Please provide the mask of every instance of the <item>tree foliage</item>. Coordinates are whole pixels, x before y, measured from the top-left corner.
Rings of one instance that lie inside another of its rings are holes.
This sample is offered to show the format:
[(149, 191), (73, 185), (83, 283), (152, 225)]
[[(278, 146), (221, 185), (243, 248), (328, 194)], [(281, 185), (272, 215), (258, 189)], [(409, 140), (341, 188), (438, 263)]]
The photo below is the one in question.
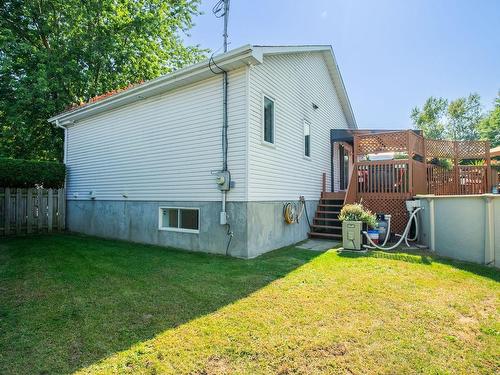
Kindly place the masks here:
[(430, 97), (426, 101), (421, 109), (417, 107), (413, 108), (411, 112), (411, 118), (416, 128), (422, 130), (425, 137), (433, 139), (468, 140), (479, 139), (478, 125), (482, 118), (482, 112), (479, 94), (473, 93), (468, 96), (451, 101), (441, 98)]
[(417, 107), (413, 108), (411, 114), (411, 118), (415, 126), (420, 130), (422, 130), (425, 137), (433, 139), (441, 139), (444, 135), (444, 118), (448, 104), (448, 100), (441, 98), (429, 97), (426, 101), (421, 109)]
[(199, 0), (4, 0), (0, 6), (0, 155), (21, 158), (62, 159), (62, 132), (46, 123), (47, 118), (63, 110), (71, 104), (86, 101), (93, 96), (167, 73), (188, 63), (198, 61), (205, 52), (197, 46), (187, 47), (183, 45), (180, 34), (187, 33), (192, 26), (192, 18), (198, 14)]
[(474, 93), (465, 98), (459, 98), (449, 103), (447, 111), (447, 115), (448, 120), (445, 127), (446, 133), (446, 138), (454, 140), (477, 140), (479, 137), (477, 127), (482, 118), (482, 113), (480, 100), (480, 96)]
[(488, 140), (491, 142), (492, 147), (500, 146), (500, 91), (495, 101), (494, 107), (481, 121), (478, 125), (478, 129), (481, 139)]
[(27, 160), (0, 158), (0, 186), (5, 187), (31, 187), (42, 186), (45, 188), (60, 188), (64, 186), (66, 169), (64, 164), (50, 161), (39, 161)]

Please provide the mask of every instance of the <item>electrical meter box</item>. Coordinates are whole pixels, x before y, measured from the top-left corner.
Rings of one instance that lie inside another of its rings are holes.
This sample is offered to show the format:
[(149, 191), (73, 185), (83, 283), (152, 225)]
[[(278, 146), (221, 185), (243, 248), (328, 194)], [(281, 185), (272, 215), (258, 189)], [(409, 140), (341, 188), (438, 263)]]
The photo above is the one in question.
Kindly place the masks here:
[(349, 250), (362, 250), (362, 221), (342, 221), (342, 230), (343, 248)]
[(230, 174), (229, 171), (218, 171), (216, 175), (216, 182), (218, 186), (218, 188), (222, 191), (226, 191), (230, 190), (231, 184)]

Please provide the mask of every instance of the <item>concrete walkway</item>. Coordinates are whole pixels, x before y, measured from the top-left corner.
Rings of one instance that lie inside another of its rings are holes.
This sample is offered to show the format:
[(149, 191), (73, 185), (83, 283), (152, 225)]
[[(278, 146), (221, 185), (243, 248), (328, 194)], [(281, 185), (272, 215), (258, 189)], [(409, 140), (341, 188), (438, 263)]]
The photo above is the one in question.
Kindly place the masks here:
[(297, 246), (297, 248), (310, 250), (315, 251), (323, 251), (339, 247), (340, 246), (340, 242), (336, 241), (317, 239), (309, 239)]

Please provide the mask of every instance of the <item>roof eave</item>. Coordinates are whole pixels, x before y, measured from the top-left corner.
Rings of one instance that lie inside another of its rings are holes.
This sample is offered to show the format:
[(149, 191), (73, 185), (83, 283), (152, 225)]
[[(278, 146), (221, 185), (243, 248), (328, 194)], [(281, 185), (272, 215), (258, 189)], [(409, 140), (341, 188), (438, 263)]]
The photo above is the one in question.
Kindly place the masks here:
[(355, 117), (347, 91), (345, 84), (332, 47), (330, 45), (328, 49), (328, 54), (331, 59), (332, 64), (334, 69), (334, 74), (337, 75), (338, 83), (339, 94), (341, 95), (341, 105), (343, 109), (347, 121), (350, 128), (354, 129), (358, 129)]
[[(58, 121), (60, 125), (68, 125), (82, 118), (99, 113), (106, 110), (112, 109), (168, 91), (177, 87), (205, 79), (213, 75), (209, 68), (208, 59), (199, 63), (183, 68), (164, 76), (155, 79), (107, 98), (71, 111), (61, 113), (48, 119), (48, 122), (54, 123)], [(213, 56), (218, 66), (226, 70), (232, 70), (250, 64), (258, 64), (262, 63), (262, 51), (255, 49), (250, 45), (246, 45), (219, 56)]]

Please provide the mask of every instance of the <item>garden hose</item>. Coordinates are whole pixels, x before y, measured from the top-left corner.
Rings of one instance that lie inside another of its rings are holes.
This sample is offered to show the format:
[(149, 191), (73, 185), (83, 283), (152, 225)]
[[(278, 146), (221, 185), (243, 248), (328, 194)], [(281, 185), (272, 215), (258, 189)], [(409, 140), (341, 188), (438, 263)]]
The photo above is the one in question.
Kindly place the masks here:
[(304, 212), (306, 213), (307, 220), (309, 224), (309, 219), (308, 215), (305, 201), (303, 197), (300, 197), (299, 201), (301, 205), (300, 209), (297, 207), (297, 203), (291, 202), (285, 203), (283, 210), (284, 219), (287, 224), (298, 223)]
[[(419, 207), (414, 210), (410, 216), (410, 217), (404, 231), (400, 236), (400, 238), (397, 243), (387, 248), (378, 245), (373, 242), (366, 231), (361, 232), (364, 234), (368, 241), (372, 246), (366, 245), (362, 246), (369, 249), (375, 249), (375, 248), (388, 251), (397, 248), (404, 240), (409, 247), (408, 240), (414, 240), (408, 238), (411, 225), (413, 220), (417, 222), (416, 215), (422, 208)], [(416, 230), (415, 240), (418, 236), (418, 224), (417, 225)]]
[(295, 222), (295, 211), (296, 211), (294, 203), (289, 202), (284, 205), (284, 217), (285, 221), (287, 224), (291, 224)]

